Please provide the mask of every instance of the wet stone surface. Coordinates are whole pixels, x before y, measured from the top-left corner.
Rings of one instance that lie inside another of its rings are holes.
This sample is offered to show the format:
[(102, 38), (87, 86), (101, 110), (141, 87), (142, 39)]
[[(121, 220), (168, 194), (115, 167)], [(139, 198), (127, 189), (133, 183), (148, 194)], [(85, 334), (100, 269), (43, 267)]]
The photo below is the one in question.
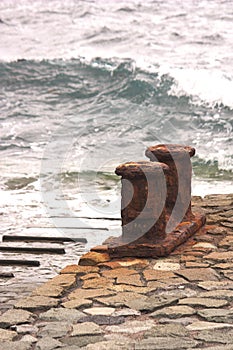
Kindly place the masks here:
[[(158, 259), (122, 259), (109, 261), (106, 255), (88, 253), (84, 265), (78, 265), (72, 262), (70, 266), (62, 266), (60, 274), (49, 280), (45, 278), (44, 283), (39, 282), (29, 287), (27, 283), (18, 283), (17, 289), (6, 287), (1, 295), (0, 336), (0, 349), (35, 350), (51, 350), (55, 349), (70, 350), (84, 349), (95, 350), (127, 350), (134, 349), (149, 350), (192, 349), (233, 350), (233, 281), (232, 246), (233, 228), (228, 223), (232, 213), (233, 195), (219, 196), (212, 196), (196, 200), (196, 205), (205, 211), (209, 224), (171, 254), (168, 258)], [(208, 220), (208, 213), (212, 214)]]

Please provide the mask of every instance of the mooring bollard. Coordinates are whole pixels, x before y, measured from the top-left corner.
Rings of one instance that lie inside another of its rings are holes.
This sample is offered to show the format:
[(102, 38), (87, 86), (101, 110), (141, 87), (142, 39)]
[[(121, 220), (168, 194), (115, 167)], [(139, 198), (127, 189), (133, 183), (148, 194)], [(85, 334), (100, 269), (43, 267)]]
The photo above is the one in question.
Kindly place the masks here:
[(122, 177), (121, 206), (122, 228), (122, 243), (128, 243), (133, 241), (150, 243), (155, 242), (165, 237), (166, 217), (166, 213), (165, 206), (167, 190), (166, 182), (167, 182), (165, 175), (168, 174), (169, 167), (162, 163), (154, 163), (146, 161), (141, 161), (137, 162), (130, 162), (119, 165), (116, 169), (116, 174)]
[(192, 168), (190, 159), (195, 153), (195, 149), (191, 147), (174, 144), (162, 144), (148, 147), (145, 153), (148, 158), (153, 162), (161, 162), (167, 164), (170, 170), (167, 180), (167, 193), (166, 208), (170, 226), (173, 230), (179, 222), (184, 220), (192, 220), (194, 217), (191, 210), (191, 186)]
[(190, 159), (195, 153), (195, 149), (191, 147), (171, 144), (169, 145), (160, 145), (149, 147), (146, 151), (146, 155), (150, 158), (151, 162), (145, 161), (124, 163), (116, 168), (116, 174), (122, 176), (122, 190), (121, 194), (122, 198), (121, 208), (122, 224), (122, 236), (118, 237), (112, 237), (105, 242), (105, 246), (94, 247), (92, 251), (107, 251), (111, 257), (160, 257), (169, 255), (176, 247), (183, 243), (205, 224), (205, 216), (200, 213), (192, 213), (191, 208), (191, 175), (192, 169)]

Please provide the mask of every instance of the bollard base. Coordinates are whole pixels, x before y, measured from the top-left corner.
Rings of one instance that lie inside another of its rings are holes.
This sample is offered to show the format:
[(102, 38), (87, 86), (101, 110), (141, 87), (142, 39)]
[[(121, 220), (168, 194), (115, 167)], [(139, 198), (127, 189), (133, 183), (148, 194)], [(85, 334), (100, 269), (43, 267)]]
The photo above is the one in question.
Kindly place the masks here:
[(153, 242), (146, 241), (146, 240), (142, 243), (133, 242), (126, 244), (122, 242), (121, 237), (112, 237), (106, 240), (103, 244), (103, 246), (98, 246), (91, 249), (91, 251), (102, 252), (108, 253), (111, 258), (133, 257), (148, 258), (165, 257), (169, 255), (174, 249), (180, 245), (185, 242), (201, 228), (205, 224), (206, 220), (205, 216), (202, 214), (196, 213), (192, 221), (184, 221), (179, 224), (173, 232), (166, 234), (164, 238)]

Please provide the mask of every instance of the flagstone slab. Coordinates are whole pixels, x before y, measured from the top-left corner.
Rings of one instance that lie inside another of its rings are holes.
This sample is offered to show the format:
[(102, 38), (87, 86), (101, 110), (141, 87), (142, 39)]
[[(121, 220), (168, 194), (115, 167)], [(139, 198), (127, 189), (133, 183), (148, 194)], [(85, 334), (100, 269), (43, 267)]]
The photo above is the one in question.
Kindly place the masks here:
[(233, 290), (233, 282), (225, 280), (226, 281), (208, 281), (200, 282), (199, 281), (198, 286), (204, 289), (209, 291), (213, 290), (224, 289)]
[(3, 341), (5, 342), (0, 341), (0, 349), (3, 350), (31, 350), (31, 344), (30, 342), (19, 340), (21, 341)]
[(155, 265), (153, 267), (154, 270), (167, 271), (175, 271), (180, 269), (181, 267), (179, 263), (175, 262), (161, 260), (161, 261), (155, 263)]
[(197, 314), (206, 320), (210, 322), (218, 322), (229, 323), (233, 323), (233, 309), (203, 309), (197, 311)]
[[(139, 302), (142, 302), (147, 300), (147, 298), (146, 296), (135, 293), (129, 292), (121, 292), (116, 295), (107, 297), (94, 297), (94, 299), (102, 304), (112, 307), (127, 307), (130, 300), (139, 300)], [(134, 309), (134, 307), (131, 308)]]
[(0, 316), (0, 327), (2, 328), (6, 328), (12, 325), (16, 325), (29, 322), (31, 320), (32, 320), (34, 315), (32, 313), (25, 310), (10, 309)]
[(0, 327), (0, 342), (5, 341), (10, 341), (17, 337), (17, 333), (13, 331), (2, 329)]
[(106, 331), (116, 333), (121, 333), (132, 334), (142, 332), (147, 330), (155, 326), (155, 322), (152, 320), (147, 320), (141, 321), (135, 320), (133, 321), (126, 321), (124, 324), (115, 326), (110, 326), (106, 327)]
[(103, 277), (98, 277), (100, 278), (96, 278), (85, 280), (82, 287), (84, 289), (89, 289), (110, 288), (112, 285), (114, 280)]
[(28, 310), (43, 309), (45, 309), (57, 306), (58, 302), (59, 304), (59, 299), (51, 298), (52, 297), (38, 296), (30, 296), (23, 299), (21, 299), (15, 303), (15, 308), (20, 308)]
[(72, 326), (71, 337), (83, 336), (90, 335), (101, 335), (103, 332), (99, 325), (96, 324), (92, 322), (83, 322), (85, 323), (81, 323), (75, 324)]
[(228, 328), (224, 329), (225, 328), (221, 329), (216, 329), (199, 331), (199, 332), (194, 334), (194, 338), (198, 340), (203, 341), (207, 343), (212, 343), (216, 342), (218, 344), (232, 344), (232, 348), (233, 346), (233, 330), (232, 328)]
[(187, 326), (186, 328), (191, 331), (209, 330), (214, 329), (229, 328), (233, 328), (233, 324), (223, 323), (211, 322), (201, 321), (197, 321)]
[(167, 271), (151, 269), (145, 269), (143, 273), (143, 275), (146, 281), (158, 280), (171, 278), (176, 276), (175, 275), (172, 271)]
[(138, 274), (138, 271), (134, 269), (126, 268), (120, 267), (122, 268), (118, 268), (109, 270), (105, 270), (101, 272), (102, 276), (108, 278), (112, 279), (117, 278), (121, 276), (125, 276), (136, 275)]
[(194, 315), (196, 312), (196, 310), (188, 306), (182, 306), (176, 305), (178, 306), (172, 306), (161, 309), (156, 311), (149, 315), (152, 317), (157, 318), (163, 317), (174, 318), (179, 318), (183, 317), (190, 316)]
[(84, 309), (83, 312), (89, 315), (103, 315), (108, 316), (112, 315), (115, 311), (115, 308), (107, 307), (91, 307), (93, 308)]
[(225, 299), (229, 301), (232, 301), (233, 299), (233, 290), (223, 290), (219, 289), (221, 290), (212, 290), (199, 293), (198, 296), (202, 298), (202, 297), (207, 298)]
[(46, 312), (40, 313), (39, 318), (40, 320), (49, 321), (60, 321), (75, 322), (79, 320), (80, 318), (84, 316), (84, 313), (74, 309), (75, 310), (71, 310), (60, 307), (56, 308), (52, 308)]
[(210, 308), (217, 308), (226, 306), (229, 304), (227, 300), (210, 298), (191, 297), (190, 298), (186, 298), (179, 300), (178, 304), (181, 305), (201, 306), (203, 307)]
[(71, 300), (64, 302), (61, 304), (64, 308), (69, 309), (78, 309), (84, 307), (88, 307), (92, 306), (93, 302), (92, 300), (88, 299), (71, 299)]
[(95, 266), (83, 266), (77, 265), (73, 264), (75, 265), (69, 265), (64, 268), (60, 271), (60, 274), (69, 274), (84, 275), (88, 273), (94, 273), (99, 272), (99, 267)]
[(189, 281), (191, 282), (196, 281), (204, 281), (208, 280), (211, 281), (215, 281), (219, 280), (220, 277), (214, 269), (210, 268), (185, 268), (187, 269), (175, 271), (177, 272), (175, 273), (185, 278)]
[(124, 275), (117, 277), (117, 284), (125, 284), (133, 286), (143, 287), (144, 285), (144, 283), (142, 282), (139, 274), (134, 275), (124, 276)]
[(158, 337), (154, 338), (152, 337), (150, 338), (144, 339), (136, 343), (135, 344), (135, 350), (173, 350), (177, 349), (178, 350), (183, 349), (187, 350), (188, 347), (193, 348), (197, 346), (198, 342), (189, 338), (186, 338), (182, 337), (181, 339), (172, 337)]

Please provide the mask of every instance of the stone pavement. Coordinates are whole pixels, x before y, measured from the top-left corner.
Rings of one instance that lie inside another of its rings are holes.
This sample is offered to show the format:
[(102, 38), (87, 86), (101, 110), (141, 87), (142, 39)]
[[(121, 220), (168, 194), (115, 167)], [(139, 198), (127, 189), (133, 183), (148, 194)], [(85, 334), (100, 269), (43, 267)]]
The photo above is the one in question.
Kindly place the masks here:
[(233, 350), (233, 195), (211, 195), (204, 198), (194, 198), (194, 204), (207, 213), (207, 225), (192, 238), (173, 252), (168, 258), (158, 259), (133, 259), (109, 260), (109, 255), (92, 252), (82, 255), (78, 265), (71, 265), (64, 268), (61, 273), (35, 289), (30, 296), (18, 300), (13, 307), (0, 315), (0, 350), (47, 350), (58, 349), (67, 350), (86, 349), (90, 350), (145, 349), (157, 350), (168, 349), (186, 349)]

